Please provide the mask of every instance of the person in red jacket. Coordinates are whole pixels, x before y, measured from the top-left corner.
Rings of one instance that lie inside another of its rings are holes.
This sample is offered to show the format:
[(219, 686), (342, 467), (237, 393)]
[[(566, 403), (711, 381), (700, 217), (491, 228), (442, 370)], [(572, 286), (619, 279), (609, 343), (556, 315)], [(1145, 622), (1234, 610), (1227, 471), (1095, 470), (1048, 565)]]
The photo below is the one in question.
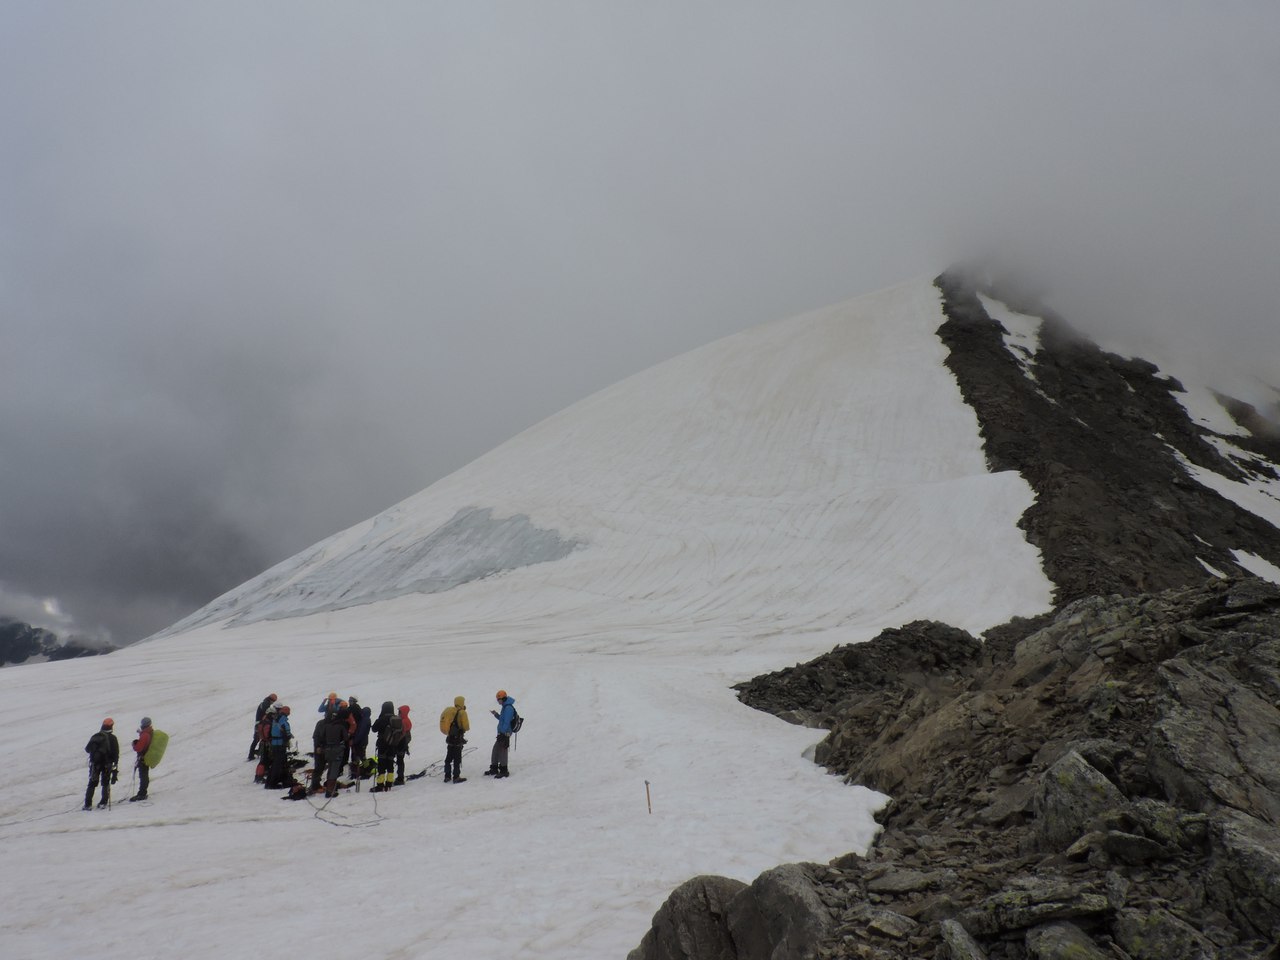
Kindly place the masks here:
[(396, 775), (393, 785), (405, 785), (405, 758), (408, 753), (411, 739), (412, 722), (409, 717), (410, 707), (406, 705), (402, 705), (397, 709), (402, 722), (403, 732), (403, 739), (398, 745), (395, 756), (396, 768)]
[(149, 767), (143, 760), (151, 744), (153, 731), (151, 718), (143, 717), (140, 723), (138, 737), (132, 741), (132, 746), (135, 753), (135, 765), (138, 772), (139, 786), (138, 792), (130, 798), (130, 802), (146, 800), (149, 783)]

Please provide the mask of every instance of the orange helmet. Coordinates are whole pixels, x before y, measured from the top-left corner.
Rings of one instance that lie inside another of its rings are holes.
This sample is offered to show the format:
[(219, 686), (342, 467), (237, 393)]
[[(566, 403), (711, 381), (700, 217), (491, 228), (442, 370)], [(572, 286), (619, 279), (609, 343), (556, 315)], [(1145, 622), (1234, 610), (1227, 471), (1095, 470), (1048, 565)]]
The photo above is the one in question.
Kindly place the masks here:
[(505, 699), (507, 696), (507, 692), (501, 689), (496, 692), (496, 699), (499, 700)]

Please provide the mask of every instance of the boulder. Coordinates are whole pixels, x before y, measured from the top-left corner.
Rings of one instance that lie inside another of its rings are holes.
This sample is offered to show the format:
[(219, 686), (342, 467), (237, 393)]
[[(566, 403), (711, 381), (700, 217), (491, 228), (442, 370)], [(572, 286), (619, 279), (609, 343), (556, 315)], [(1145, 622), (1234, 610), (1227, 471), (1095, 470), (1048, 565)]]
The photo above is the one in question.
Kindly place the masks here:
[(956, 874), (954, 870), (934, 871), (929, 872), (906, 868), (891, 868), (866, 880), (866, 890), (871, 893), (884, 893), (899, 894), (923, 891), (933, 887), (945, 886), (955, 882)]
[(1076, 751), (1070, 750), (1044, 773), (1034, 802), (1036, 840), (1041, 849), (1058, 851), (1066, 848), (1084, 833), (1091, 822), (1109, 810), (1125, 806), (1126, 800), (1120, 790)]
[(1124, 909), (1119, 911), (1112, 927), (1112, 933), (1117, 943), (1134, 960), (1211, 960), (1217, 953), (1215, 946), (1192, 927), (1165, 909), (1156, 908), (1148, 910)]
[(1114, 956), (1099, 948), (1082, 930), (1070, 923), (1052, 923), (1029, 930), (1025, 938), (1028, 954), (1036, 960), (1114, 960)]
[(1274, 748), (1280, 741), (1280, 710), (1246, 687), (1221, 664), (1195, 665), (1180, 657), (1160, 665), (1158, 675), (1165, 687), (1166, 699), (1163, 718), (1153, 728), (1148, 755), (1150, 777), (1163, 788), (1169, 801), (1204, 812), (1219, 804), (1229, 806), (1280, 826), (1280, 752)]
[(867, 930), (882, 936), (900, 940), (905, 939), (917, 930), (919, 925), (916, 921), (900, 913), (885, 909), (873, 908), (869, 913), (867, 924)]
[(1210, 828), (1211, 860), (1207, 893), (1210, 901), (1230, 917), (1252, 929), (1258, 937), (1280, 940), (1280, 831), (1258, 819), (1235, 810), (1226, 809), (1212, 816)]
[(1015, 646), (1009, 681), (1015, 685), (1034, 684), (1055, 673), (1071, 672), (1082, 666), (1093, 653), (1094, 647), (1103, 645), (1124, 635), (1125, 624), (1131, 617), (1136, 601), (1119, 601), (1113, 597), (1089, 597), (1070, 604), (1063, 608), (1050, 625), (1030, 635)]
[(738, 960), (726, 919), (730, 900), (748, 888), (746, 884), (729, 878), (703, 875), (692, 878), (675, 889), (655, 914), (650, 929), (645, 934), (639, 946), (628, 954), (628, 960)]
[(1007, 890), (987, 898), (962, 912), (957, 919), (972, 935), (984, 937), (1030, 928), (1053, 921), (1081, 917), (1101, 918), (1112, 910), (1106, 897), (1092, 893), (1071, 884), (1047, 881), (1030, 883), (1025, 889)]
[(819, 893), (819, 886), (808, 867), (802, 864), (785, 864), (762, 873), (748, 888), (739, 892), (728, 906), (727, 917), (728, 930), (737, 949), (736, 960), (804, 960), (835, 926), (835, 920)]
[(987, 960), (987, 956), (978, 943), (958, 921), (951, 919), (941, 921), (940, 932), (943, 943), (941, 953), (941, 960)]

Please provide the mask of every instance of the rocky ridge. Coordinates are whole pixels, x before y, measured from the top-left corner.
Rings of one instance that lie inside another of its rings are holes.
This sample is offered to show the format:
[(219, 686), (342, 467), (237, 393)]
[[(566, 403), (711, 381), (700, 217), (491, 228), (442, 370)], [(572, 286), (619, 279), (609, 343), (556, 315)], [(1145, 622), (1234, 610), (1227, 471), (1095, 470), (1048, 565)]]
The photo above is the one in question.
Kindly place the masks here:
[(75, 638), (61, 639), (50, 631), (16, 620), (0, 617), (0, 667), (51, 660), (69, 659), (97, 655), (109, 652), (116, 648), (105, 644), (95, 644)]
[[(1280, 532), (1189, 478), (1179, 457), (1229, 477), (1266, 476), (1280, 452), (1255, 409), (1224, 403), (1251, 434), (1231, 437), (1232, 457), (1172, 397), (1181, 388), (1144, 363), (1103, 353), (1050, 316), (1028, 374), (1010, 352), (973, 288), (947, 274), (938, 279), (948, 320), (940, 331), (965, 397), (978, 413), (992, 469), (1019, 469), (1038, 494), (1022, 525), (1042, 553), (1060, 602), (1051, 614), (1001, 625), (978, 639), (943, 623), (916, 622), (739, 686), (743, 701), (789, 720), (829, 730), (815, 757), (831, 771), (894, 797), (881, 816), (883, 830), (866, 857), (846, 853), (825, 864), (783, 864), (748, 885), (718, 877), (696, 877), (675, 890), (629, 960), (787, 960), (803, 958), (1263, 958), (1280, 957), (1280, 587), (1246, 575), (1231, 550), (1241, 548), (1280, 566)], [(1231, 576), (1207, 578), (1206, 564)]]

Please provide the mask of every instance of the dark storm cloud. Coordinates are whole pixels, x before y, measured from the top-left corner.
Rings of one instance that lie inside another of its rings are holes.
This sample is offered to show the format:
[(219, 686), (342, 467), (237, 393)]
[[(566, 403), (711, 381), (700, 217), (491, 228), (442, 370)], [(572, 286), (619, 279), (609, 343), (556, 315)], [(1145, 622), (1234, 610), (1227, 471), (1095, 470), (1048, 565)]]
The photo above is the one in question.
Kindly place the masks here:
[(1055, 306), (1090, 332), (1115, 330), (1273, 358), (1280, 354), (1275, 257), (1280, 247), (1280, 132), (1271, 115), (1280, 97), (1280, 13), (1269, 4), (1101, 3), (730, 3), (232, 4), (218, 5), (11, 3), (0, 9), (0, 325), (0, 599), (127, 640), (160, 627), (272, 563), (415, 492), (544, 416), (621, 377), (721, 335), (981, 257), (1039, 277)]

